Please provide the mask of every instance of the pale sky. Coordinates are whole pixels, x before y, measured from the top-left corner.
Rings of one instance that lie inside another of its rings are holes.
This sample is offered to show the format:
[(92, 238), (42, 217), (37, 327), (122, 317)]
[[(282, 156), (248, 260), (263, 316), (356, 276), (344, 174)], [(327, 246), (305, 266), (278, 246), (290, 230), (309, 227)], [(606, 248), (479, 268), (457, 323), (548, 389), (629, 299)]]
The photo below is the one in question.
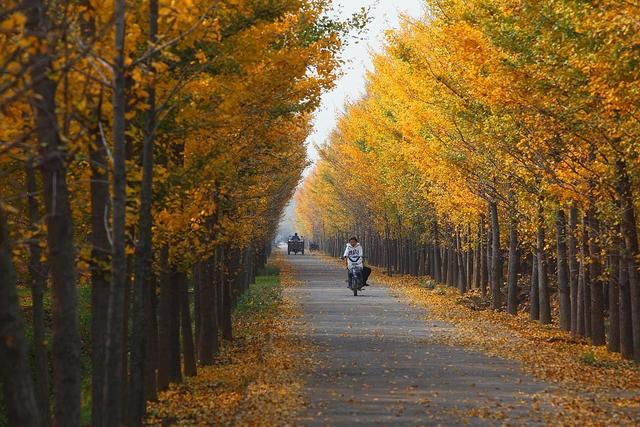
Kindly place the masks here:
[(378, 52), (382, 49), (385, 31), (390, 28), (395, 28), (399, 26), (400, 15), (405, 14), (414, 17), (421, 16), (425, 9), (426, 0), (334, 0), (339, 16), (346, 18), (364, 6), (372, 6), (371, 14), (374, 19), (369, 25), (365, 39), (357, 44), (352, 43), (344, 49), (343, 58), (346, 62), (343, 72), (344, 74), (338, 82), (334, 90), (323, 95), (321, 107), (316, 113), (314, 123), (314, 131), (307, 141), (308, 156), (311, 161), (315, 162), (318, 156), (314, 146), (323, 144), (333, 130), (346, 102), (360, 98), (364, 92), (365, 75), (367, 70), (371, 68), (371, 52)]
[[(385, 31), (390, 28), (397, 28), (402, 14), (414, 17), (420, 17), (425, 11), (426, 0), (333, 0), (340, 17), (347, 18), (364, 6), (372, 6), (371, 14), (374, 19), (370, 24), (363, 40), (356, 44), (352, 43), (347, 46), (343, 53), (345, 63), (342, 76), (333, 91), (323, 95), (321, 105), (315, 115), (314, 126), (314, 131), (307, 140), (308, 159), (314, 163), (318, 158), (318, 154), (313, 145), (323, 145), (336, 124), (345, 104), (350, 100), (356, 100), (364, 94), (366, 71), (372, 68), (371, 53), (381, 51), (383, 45)], [(279, 235), (284, 239), (295, 231), (295, 203), (293, 199), (286, 210), (280, 225)], [(304, 172), (306, 177), (311, 167)]]

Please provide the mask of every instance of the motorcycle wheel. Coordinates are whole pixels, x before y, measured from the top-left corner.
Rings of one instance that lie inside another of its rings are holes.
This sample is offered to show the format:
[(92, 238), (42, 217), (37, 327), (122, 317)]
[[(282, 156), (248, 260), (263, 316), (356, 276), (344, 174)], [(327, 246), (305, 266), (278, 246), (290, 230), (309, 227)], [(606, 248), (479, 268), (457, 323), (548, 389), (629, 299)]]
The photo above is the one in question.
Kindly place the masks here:
[(353, 292), (354, 296), (357, 296), (358, 288), (356, 287), (351, 288), (353, 289)]

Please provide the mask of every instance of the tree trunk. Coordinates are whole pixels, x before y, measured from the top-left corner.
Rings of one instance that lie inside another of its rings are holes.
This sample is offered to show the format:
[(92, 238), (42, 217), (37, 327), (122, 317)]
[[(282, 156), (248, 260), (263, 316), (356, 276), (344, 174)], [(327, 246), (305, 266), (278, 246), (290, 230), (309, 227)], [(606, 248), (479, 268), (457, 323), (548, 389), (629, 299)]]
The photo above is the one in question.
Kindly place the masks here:
[(589, 337), (591, 336), (591, 277), (588, 263), (589, 245), (589, 228), (587, 215), (585, 213), (582, 220), (582, 228), (583, 232), (582, 235), (581, 256), (582, 278), (583, 300), (584, 334)]
[(445, 242), (447, 241), (443, 242), (442, 253), (442, 258), (443, 262), (442, 271), (443, 283), (445, 284), (449, 284), (449, 280), (450, 275), (449, 268), (450, 265), (449, 260), (449, 252), (447, 246), (446, 248), (447, 242)]
[(609, 278), (609, 329), (608, 350), (612, 352), (620, 352), (620, 320), (619, 291), (619, 257), (617, 251), (619, 247), (619, 243), (615, 242), (613, 247), (609, 247), (608, 254)]
[(445, 258), (447, 263), (446, 278), (446, 283), (450, 286), (455, 285), (455, 281), (454, 277), (455, 273), (454, 270), (457, 269), (457, 263), (455, 253), (452, 249), (451, 246), (450, 236), (448, 236), (448, 239)]
[(538, 284), (540, 311), (539, 319), (542, 324), (551, 324), (551, 312), (548, 285), (548, 265), (547, 254), (545, 248), (545, 233), (544, 220), (542, 206), (540, 205), (538, 213), (537, 246), (538, 278)]
[(537, 250), (532, 251), (532, 264), (530, 298), (530, 320), (539, 320), (540, 306), (539, 302), (538, 279), (538, 263), (536, 254)]
[(616, 163), (618, 178), (617, 190), (620, 197), (621, 209), (621, 229), (625, 244), (625, 250), (622, 256), (626, 259), (627, 277), (629, 282), (631, 306), (632, 331), (633, 339), (633, 356), (635, 361), (640, 361), (640, 279), (638, 269), (638, 259), (640, 255), (637, 232), (636, 223), (635, 209), (630, 180), (624, 160), (618, 159)]
[(473, 281), (473, 251), (471, 243), (471, 239), (472, 233), (470, 224), (468, 224), (466, 233), (465, 238), (465, 245), (467, 246), (465, 249), (465, 265), (468, 289), (473, 287), (472, 279)]
[(518, 252), (518, 236), (517, 231), (518, 223), (516, 211), (514, 204), (514, 197), (512, 191), (509, 195), (510, 203), (510, 214), (511, 218), (510, 223), (509, 250), (508, 273), (508, 280), (507, 311), (513, 315), (517, 314), (518, 300), (518, 288), (517, 284), (519, 259)]
[(500, 310), (502, 306), (501, 289), (503, 278), (503, 271), (502, 255), (500, 249), (500, 232), (498, 218), (497, 203), (493, 200), (490, 204), (492, 239), (491, 273), (492, 303), (492, 308), (495, 310)]
[[(35, 134), (37, 138), (41, 160), (40, 166), (46, 211), (47, 227), (48, 259), (51, 276), (53, 293), (53, 324), (54, 416), (53, 426), (71, 427), (80, 425), (80, 401), (81, 383), (80, 340), (77, 307), (75, 253), (72, 216), (67, 183), (66, 149), (60, 136), (56, 115), (56, 82), (49, 77), (51, 73), (51, 58), (48, 51), (35, 49), (30, 58), (31, 66), (30, 70), (33, 94), (31, 101), (35, 119)], [(23, 5), (27, 19), (24, 33), (28, 36), (32, 36), (46, 44), (49, 36), (47, 32), (49, 27), (46, 17), (47, 5), (41, 0), (24, 0)]]
[[(128, 362), (129, 350), (128, 346), (129, 330), (129, 317), (131, 305), (131, 296), (133, 284), (132, 281), (133, 277), (130, 273), (133, 269), (133, 255), (127, 255), (126, 282), (124, 297), (124, 306), (122, 324), (122, 341), (123, 345), (121, 355), (122, 376), (123, 392), (120, 398), (122, 400), (123, 410), (123, 423), (127, 422), (129, 402), (130, 403), (128, 395), (129, 391), (128, 382)], [(134, 234), (132, 229), (129, 234), (130, 235)], [(128, 244), (133, 243), (128, 240)]]
[(457, 258), (458, 270), (458, 287), (461, 294), (466, 293), (467, 289), (467, 281), (465, 269), (465, 265), (463, 255), (463, 250), (460, 239), (461, 241), (459, 230), (456, 234)]
[(205, 366), (213, 364), (213, 358), (217, 351), (217, 339), (218, 332), (217, 328), (213, 284), (214, 267), (212, 261), (210, 260), (204, 263), (202, 271), (200, 287), (200, 293), (201, 299), (200, 304), (200, 332), (198, 352), (200, 363)]
[(196, 363), (193, 338), (189, 296), (187, 278), (185, 273), (179, 272), (178, 281), (180, 297), (180, 314), (181, 332), (183, 353), (184, 373), (187, 376), (196, 376)]
[(201, 319), (199, 314), (200, 312), (200, 307), (201, 295), (200, 288), (201, 284), (202, 266), (202, 261), (196, 261), (193, 268), (193, 274), (192, 272), (194, 287), (194, 314), (195, 332), (194, 336), (195, 344), (195, 349), (199, 349), (199, 342), (201, 323), (200, 325)]
[[(402, 257), (401, 252), (402, 242), (401, 238), (396, 238), (395, 241), (395, 272), (402, 274)], [(399, 232), (401, 236), (401, 232), (399, 231)]]
[(571, 332), (576, 335), (578, 328), (578, 275), (577, 248), (576, 232), (578, 213), (575, 203), (571, 207), (569, 211), (568, 259), (569, 279), (571, 306)]
[(605, 345), (604, 315), (603, 298), (603, 283), (600, 276), (602, 265), (600, 247), (598, 243), (599, 233), (599, 225), (594, 213), (590, 212), (588, 215), (588, 220), (590, 232), (589, 247), (589, 255), (590, 261), (589, 266), (591, 281), (591, 339), (593, 345)]
[(473, 287), (476, 289), (480, 289), (481, 276), (481, 272), (482, 264), (481, 266), (482, 250), (482, 228), (481, 224), (479, 224), (476, 244), (475, 247), (474, 263), (473, 268), (474, 266), (474, 274)]
[(625, 242), (619, 241), (619, 251), (620, 255), (619, 260), (619, 281), (620, 329), (620, 352), (623, 358), (628, 359), (633, 359), (633, 343), (632, 322), (630, 288), (627, 272), (628, 263), (623, 254), (625, 250)]
[[(39, 238), (35, 234), (29, 241), (29, 262), (28, 266), (32, 300), (33, 346), (33, 351), (35, 358), (35, 389), (42, 425), (47, 426), (50, 422), (49, 399), (49, 376), (47, 350), (45, 334), (44, 291), (45, 291), (48, 273), (41, 260), (41, 251)], [(38, 188), (32, 162), (28, 161), (26, 169), (29, 221), (33, 231), (37, 232), (37, 224), (40, 220), (41, 215), (36, 196)]]
[[(146, 340), (149, 327), (146, 323), (147, 318), (144, 313), (145, 301), (145, 284), (149, 283), (151, 273), (152, 253), (152, 219), (153, 177), (153, 149), (155, 137), (156, 116), (155, 99), (155, 87), (153, 83), (147, 87), (149, 108), (147, 112), (142, 151), (142, 177), (140, 199), (140, 210), (138, 224), (138, 239), (135, 250), (135, 267), (133, 291), (133, 306), (131, 334), (130, 373), (128, 423), (130, 427), (141, 425), (146, 409), (146, 394), (144, 390), (145, 380), (145, 352), (147, 348)], [(150, 0), (149, 7), (149, 40), (151, 47), (157, 42), (158, 17), (158, 0)], [(148, 66), (153, 70), (153, 66), (151, 62)]]
[(16, 287), (17, 280), (12, 262), (12, 250), (10, 244), (6, 218), (1, 202), (0, 204), (0, 333), (2, 337), (0, 341), (0, 378), (2, 382), (6, 414), (10, 425), (18, 426), (35, 427), (42, 425), (29, 365), (27, 343), (24, 331), (24, 323)]
[(171, 302), (169, 306), (169, 379), (169, 383), (178, 383), (182, 382), (181, 365), (180, 326), (180, 300), (179, 289), (181, 285), (180, 280), (181, 273), (178, 272), (176, 266), (171, 266), (169, 293), (169, 297)]
[[(87, 104), (92, 106), (93, 116), (90, 121), (88, 134), (93, 136), (88, 146), (89, 160), (91, 175), (90, 187), (91, 201), (91, 257), (90, 261), (91, 281), (91, 385), (91, 425), (95, 427), (101, 427), (104, 420), (102, 413), (104, 401), (104, 383), (106, 356), (105, 352), (106, 342), (109, 288), (109, 269), (111, 246), (108, 235), (109, 183), (108, 172), (109, 168), (106, 142), (102, 138), (100, 130), (100, 124), (102, 120), (102, 112), (103, 90), (101, 89), (96, 101), (92, 94), (86, 96)], [(94, 10), (89, 0), (83, 0), (79, 3), (88, 10), (79, 17), (82, 36), (86, 41), (95, 38), (95, 25)]]
[(585, 303), (585, 281), (588, 280), (588, 274), (584, 260), (585, 255), (582, 243), (581, 242), (580, 249), (579, 274), (578, 280), (577, 303), (577, 326), (576, 333), (581, 336), (585, 336), (586, 332), (585, 314), (586, 310)]
[(480, 221), (480, 233), (481, 239), (480, 246), (480, 283), (481, 293), (483, 297), (487, 295), (488, 272), (489, 268), (488, 259), (488, 247), (489, 245), (488, 234), (485, 230), (484, 216), (481, 216)]
[(109, 183), (107, 173), (107, 158), (103, 144), (96, 140), (90, 147), (90, 157), (92, 177), (91, 182), (91, 242), (92, 246), (91, 261), (91, 287), (92, 375), (92, 426), (101, 427), (104, 418), (102, 414), (104, 395), (104, 386), (106, 355), (106, 331), (109, 289), (108, 266), (110, 259), (110, 244), (108, 238), (107, 224), (109, 197)]
[(432, 223), (432, 257), (431, 255), (432, 264), (431, 268), (432, 272), (432, 278), (437, 282), (442, 282), (440, 273), (441, 269), (441, 262), (439, 250), (439, 233), (437, 217), (434, 216)]
[(489, 211), (489, 223), (487, 226), (486, 247), (487, 269), (487, 280), (488, 278), (487, 287), (487, 293), (492, 287), (492, 282), (493, 284), (492, 277), (492, 251), (493, 242), (491, 226), (491, 215)]
[[(238, 261), (240, 258), (244, 258), (243, 254), (238, 250), (228, 251), (224, 248), (220, 248), (220, 253), (218, 257), (218, 266), (220, 273), (218, 277), (218, 289), (221, 293), (220, 298), (221, 303), (220, 308), (221, 320), (220, 324), (223, 340), (232, 340), (232, 323), (231, 319), (232, 299), (231, 284), (235, 282), (236, 278), (242, 271)], [(226, 266), (229, 266), (228, 271), (224, 271)]]
[(158, 327), (157, 304), (157, 298), (156, 291), (157, 287), (155, 275), (151, 274), (145, 284), (144, 283), (146, 296), (144, 300), (145, 326), (146, 344), (144, 364), (145, 370), (144, 379), (145, 383), (144, 388), (145, 398), (148, 402), (157, 400), (157, 391), (158, 387), (157, 382), (158, 350)]
[(112, 242), (111, 283), (109, 295), (106, 350), (106, 364), (103, 414), (106, 426), (119, 426), (123, 424), (124, 418), (123, 396), (125, 392), (125, 379), (121, 374), (123, 370), (125, 293), (128, 282), (127, 278), (126, 235), (125, 221), (126, 213), (126, 133), (125, 67), (124, 62), (125, 50), (125, 0), (114, 0), (114, 17), (115, 37), (113, 67), (114, 80), (112, 101), (113, 109), (112, 137), (113, 141), (113, 159)]
[(161, 268), (160, 275), (160, 291), (158, 309), (158, 349), (157, 382), (158, 390), (162, 391), (167, 389), (170, 381), (169, 377), (170, 365), (170, 331), (171, 327), (170, 322), (171, 310), (171, 306), (174, 302), (171, 298), (171, 282), (169, 266), (169, 250), (166, 245), (161, 248), (160, 255), (160, 264)]
[(569, 282), (567, 267), (567, 255), (566, 224), (564, 209), (560, 208), (556, 212), (556, 236), (557, 258), (557, 276), (559, 292), (560, 306), (560, 328), (563, 330), (571, 330), (571, 298), (568, 280)]

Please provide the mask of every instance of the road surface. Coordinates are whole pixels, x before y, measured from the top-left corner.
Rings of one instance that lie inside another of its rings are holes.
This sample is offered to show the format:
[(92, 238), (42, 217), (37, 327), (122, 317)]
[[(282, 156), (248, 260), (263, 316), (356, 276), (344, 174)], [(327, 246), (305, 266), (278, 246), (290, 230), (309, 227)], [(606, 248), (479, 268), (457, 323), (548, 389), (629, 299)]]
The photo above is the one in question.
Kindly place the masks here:
[(534, 395), (547, 392), (550, 386), (521, 373), (516, 363), (485, 355), (465, 348), (438, 344), (433, 341), (433, 331), (453, 326), (425, 319), (425, 311), (399, 299), (387, 287), (374, 285), (356, 298), (347, 287), (345, 270), (317, 256), (291, 256), (286, 257), (295, 270), (299, 285), (286, 290), (301, 305), (304, 315), (304, 333), (318, 348), (319, 364), (307, 374), (305, 389), (308, 406), (298, 419), (299, 425), (412, 425), (536, 425), (541, 423), (537, 409), (539, 403)]

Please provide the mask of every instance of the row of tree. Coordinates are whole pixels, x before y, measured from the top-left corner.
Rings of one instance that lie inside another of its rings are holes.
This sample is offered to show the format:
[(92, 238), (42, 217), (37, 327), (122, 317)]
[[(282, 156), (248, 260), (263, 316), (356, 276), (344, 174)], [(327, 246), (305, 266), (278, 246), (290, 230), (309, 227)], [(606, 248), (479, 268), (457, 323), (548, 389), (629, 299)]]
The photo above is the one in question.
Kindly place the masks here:
[[(80, 426), (82, 402), (91, 402), (91, 426), (141, 425), (147, 401), (185, 375), (196, 375), (197, 364), (212, 364), (221, 338), (232, 339), (231, 308), (265, 262), (276, 226), (306, 164), (304, 142), (310, 130), (310, 118), (323, 91), (331, 87), (337, 74), (341, 44), (351, 30), (364, 28), (366, 12), (344, 22), (328, 19), (329, 1), (304, 0), (162, 1), (157, 0), (100, 2), (80, 1), (9, 0), (0, 7), (0, 375), (3, 386), (3, 410), (12, 426)], [(90, 335), (80, 335), (78, 287), (91, 286)], [(83, 356), (90, 355), (90, 369), (82, 370)], [(21, 290), (31, 288), (30, 299)], [(22, 320), (27, 312), (30, 325)]]
[(321, 160), (298, 194), (298, 215), (306, 232), (323, 241), (325, 249), (338, 254), (347, 232), (361, 235), (373, 262), (386, 267), (389, 273), (425, 274), (466, 291), (478, 287), (493, 309), (515, 314), (526, 307), (531, 318), (547, 324), (557, 320), (561, 328), (640, 361), (640, 283), (637, 210), (640, 199), (639, 138), (640, 73), (638, 43), (640, 6), (630, 2), (565, 0), (527, 1), (496, 0), (446, 1), (431, 4), (428, 15), (416, 20), (407, 19), (400, 30), (389, 33), (385, 50), (374, 58), (375, 70), (369, 74), (367, 95), (347, 107), (328, 145), (321, 148)]

